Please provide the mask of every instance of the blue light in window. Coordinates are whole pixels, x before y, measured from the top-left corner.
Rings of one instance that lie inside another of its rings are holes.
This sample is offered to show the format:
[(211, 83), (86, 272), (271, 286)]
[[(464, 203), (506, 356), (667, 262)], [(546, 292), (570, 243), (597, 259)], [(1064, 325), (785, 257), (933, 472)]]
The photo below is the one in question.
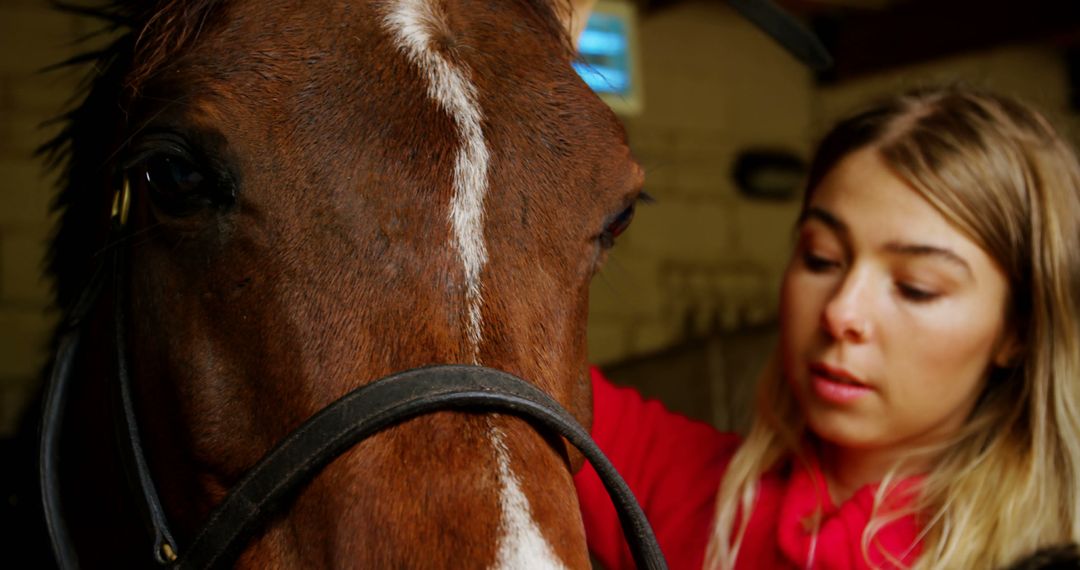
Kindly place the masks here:
[(579, 39), (579, 52), (582, 61), (574, 63), (574, 68), (591, 89), (597, 92), (627, 95), (631, 92), (631, 65), (626, 21), (613, 14), (594, 12), (590, 17)]
[(626, 40), (624, 36), (617, 32), (613, 31), (606, 31), (586, 28), (579, 38), (579, 50), (582, 54), (602, 56), (607, 55), (614, 56), (623, 54), (626, 50)]
[(591, 89), (598, 92), (625, 94), (629, 88), (629, 74), (622, 70), (610, 67), (591, 65), (584, 63), (574, 62), (573, 67)]

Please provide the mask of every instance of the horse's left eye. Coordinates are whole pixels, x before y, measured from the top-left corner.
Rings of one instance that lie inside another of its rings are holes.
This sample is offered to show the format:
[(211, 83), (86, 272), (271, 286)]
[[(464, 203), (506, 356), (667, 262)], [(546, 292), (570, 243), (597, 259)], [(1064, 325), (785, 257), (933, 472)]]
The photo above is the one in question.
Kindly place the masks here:
[(199, 166), (193, 161), (179, 154), (167, 153), (159, 153), (147, 157), (134, 167), (128, 170), (129, 179), (136, 190), (142, 190), (139, 194), (148, 196), (156, 208), (168, 216), (183, 216), (193, 214), (202, 208), (215, 204), (220, 193), (219, 185), (208, 170)]
[(614, 244), (614, 240), (628, 228), (634, 216), (635, 210), (635, 204), (632, 203), (610, 221), (600, 236), (601, 243), (606, 248), (611, 248)]
[(176, 196), (195, 194), (199, 188), (206, 180), (206, 176), (189, 162), (179, 157), (160, 156), (150, 159), (145, 167), (145, 176), (148, 183), (161, 193)]
[(150, 182), (162, 186), (169, 186), (172, 191), (183, 193), (190, 193), (205, 181), (205, 176), (195, 167), (186, 160), (175, 157), (164, 156), (151, 160), (147, 166), (146, 176)]

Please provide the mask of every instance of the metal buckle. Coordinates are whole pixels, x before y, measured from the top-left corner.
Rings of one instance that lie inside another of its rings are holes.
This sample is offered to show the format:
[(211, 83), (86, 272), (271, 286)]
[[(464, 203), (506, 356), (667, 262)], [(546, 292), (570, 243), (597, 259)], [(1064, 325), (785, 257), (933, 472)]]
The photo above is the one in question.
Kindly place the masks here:
[(130, 195), (131, 195), (129, 179), (125, 176), (123, 180), (122, 188), (115, 191), (111, 211), (111, 219), (121, 227), (125, 226), (128, 218), (130, 203)]

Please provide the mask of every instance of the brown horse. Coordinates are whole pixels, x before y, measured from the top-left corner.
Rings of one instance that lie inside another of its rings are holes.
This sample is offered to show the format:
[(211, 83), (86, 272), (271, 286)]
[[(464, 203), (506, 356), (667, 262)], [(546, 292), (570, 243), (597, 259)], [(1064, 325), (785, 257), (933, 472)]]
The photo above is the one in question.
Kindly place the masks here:
[[(265, 452), (304, 420), (344, 393), (394, 371), (435, 363), (478, 363), (526, 377), (588, 424), (590, 407), (584, 345), (588, 282), (631, 217), (643, 181), (617, 119), (572, 71), (571, 29), (583, 20), (569, 6), (540, 0), (187, 0), (121, 3), (96, 11), (127, 31), (96, 59), (96, 77), (54, 150), (67, 164), (50, 264), (61, 309), (70, 314), (102, 253), (123, 248), (127, 270), (112, 276), (125, 291), (125, 346), (149, 465), (181, 549), (225, 493)], [(589, 564), (570, 473), (578, 460), (558, 438), (541, 436), (529, 423), (507, 416), (442, 412), (405, 423), (359, 444), (326, 468), (259, 533), (236, 562), (240, 568), (463, 568), (586, 568)], [(64, 435), (62, 482), (74, 545), (85, 568), (147, 566), (147, 543), (114, 452), (105, 383), (115, 367), (109, 334), (86, 337), (73, 363), (75, 392)], [(132, 190), (127, 238), (107, 243), (111, 200), (124, 183)], [(85, 318), (91, 330), (109, 330), (114, 308), (106, 294)]]

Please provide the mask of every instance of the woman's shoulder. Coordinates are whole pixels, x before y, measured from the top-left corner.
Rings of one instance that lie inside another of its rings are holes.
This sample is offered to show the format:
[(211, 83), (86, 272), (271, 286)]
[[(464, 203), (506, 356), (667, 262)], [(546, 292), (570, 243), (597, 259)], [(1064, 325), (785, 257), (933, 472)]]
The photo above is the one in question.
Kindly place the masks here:
[[(654, 399), (647, 398), (633, 389), (611, 383), (595, 367), (592, 371), (593, 393), (593, 436), (630, 487), (648, 517), (662, 549), (673, 568), (701, 568), (716, 503), (716, 493), (727, 466), (742, 441), (738, 435), (720, 432), (711, 425), (679, 415)], [(607, 568), (633, 568), (633, 563), (623, 541), (618, 518), (591, 466), (587, 465), (575, 478), (590, 549)]]
[(653, 461), (669, 455), (690, 454), (696, 457), (699, 462), (721, 462), (723, 467), (741, 444), (741, 438), (738, 434), (722, 432), (706, 422), (695, 420), (671, 411), (660, 401), (643, 397), (636, 389), (615, 385), (594, 367), (591, 371), (594, 403), (593, 434), (603, 448), (605, 443), (626, 445), (649, 450)]
[[(632, 490), (648, 517), (658, 540), (672, 568), (700, 568), (711, 528), (717, 493), (724, 471), (741, 442), (740, 436), (719, 431), (707, 423), (691, 419), (671, 411), (658, 401), (645, 398), (633, 388), (617, 386), (606, 379), (595, 367), (591, 373), (594, 398), (593, 437)], [(630, 568), (633, 564), (624, 543), (616, 514), (591, 466), (586, 466), (575, 478), (591, 551), (609, 568)]]

